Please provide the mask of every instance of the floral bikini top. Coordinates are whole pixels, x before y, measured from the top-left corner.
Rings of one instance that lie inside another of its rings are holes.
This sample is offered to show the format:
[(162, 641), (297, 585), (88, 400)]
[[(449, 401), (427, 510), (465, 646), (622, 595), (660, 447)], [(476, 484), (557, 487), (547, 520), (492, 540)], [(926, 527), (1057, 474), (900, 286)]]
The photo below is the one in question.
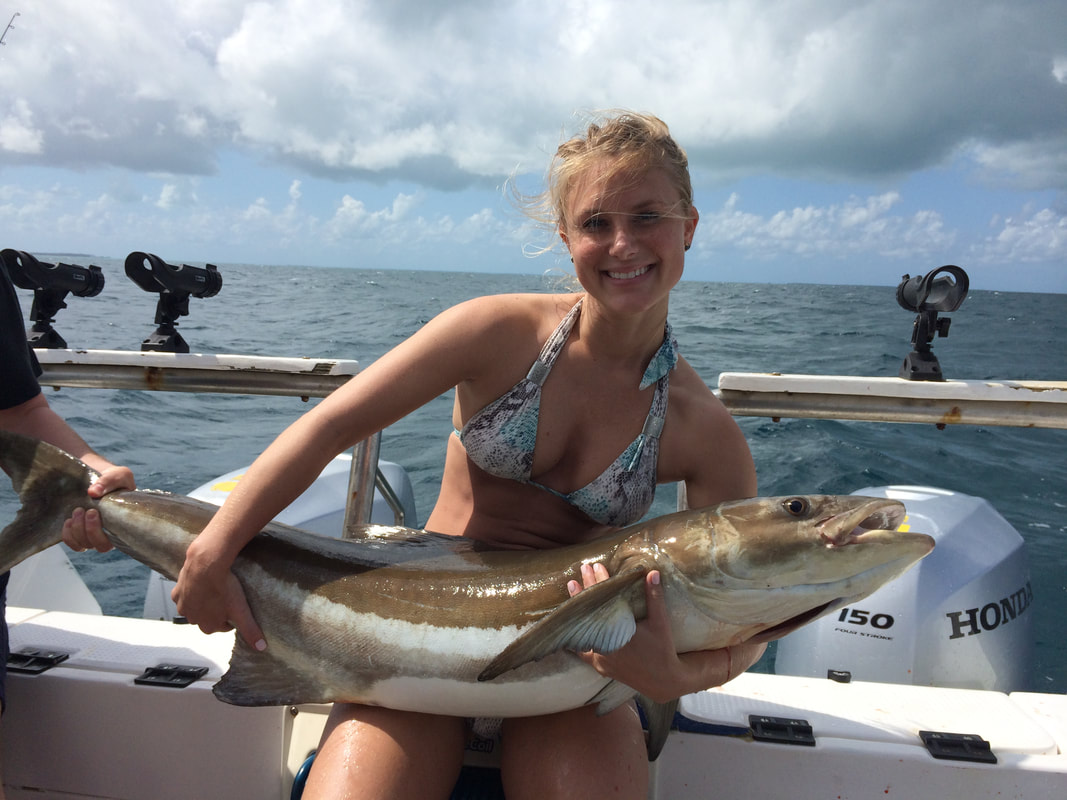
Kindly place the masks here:
[(647, 367), (640, 385), (641, 390), (656, 383), (655, 393), (641, 433), (603, 473), (584, 487), (565, 494), (530, 479), (538, 425), (541, 389), (578, 318), (582, 303), (580, 299), (550, 336), (526, 377), (500, 397), (474, 414), (460, 431), (455, 431), (470, 458), (478, 467), (495, 476), (530, 484), (562, 498), (598, 523), (619, 527), (637, 522), (650, 508), (655, 490), (660, 436), (667, 408), (670, 370), (677, 364), (677, 342), (673, 337), (670, 325), (666, 323), (663, 343)]

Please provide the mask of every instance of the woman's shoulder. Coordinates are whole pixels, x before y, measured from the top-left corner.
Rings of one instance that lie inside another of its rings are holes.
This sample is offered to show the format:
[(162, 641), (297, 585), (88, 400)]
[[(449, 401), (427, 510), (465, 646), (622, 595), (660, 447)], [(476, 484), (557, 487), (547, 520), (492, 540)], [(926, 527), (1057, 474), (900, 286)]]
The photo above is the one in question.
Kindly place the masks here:
[(672, 403), (677, 400), (684, 410), (699, 413), (709, 413), (717, 416), (722, 412), (726, 412), (725, 408), (705, 381), (693, 368), (685, 358), (680, 355), (676, 367), (671, 377), (671, 399)]
[(516, 313), (542, 313), (549, 309), (559, 308), (567, 311), (584, 295), (580, 293), (502, 293), (504, 294), (481, 295), (460, 303), (453, 308), (478, 309), (486, 309)]
[(668, 417), (672, 433), (685, 432), (681, 440), (694, 447), (694, 451), (702, 451), (701, 442), (712, 441), (737, 443), (740, 431), (735, 420), (727, 408), (699, 375), (684, 359), (680, 358), (677, 367), (671, 378)]
[(708, 505), (728, 499), (752, 496), (756, 489), (755, 469), (748, 444), (739, 426), (727, 408), (689, 364), (680, 358), (676, 373), (672, 377), (668, 416), (663, 435), (673, 478), (687, 482), (691, 500), (698, 505)]
[(527, 331), (532, 333), (547, 329), (551, 331), (580, 298), (581, 294), (555, 294), (514, 293), (480, 296), (457, 304), (444, 313), (455, 320), (460, 321), (469, 329), (491, 334)]

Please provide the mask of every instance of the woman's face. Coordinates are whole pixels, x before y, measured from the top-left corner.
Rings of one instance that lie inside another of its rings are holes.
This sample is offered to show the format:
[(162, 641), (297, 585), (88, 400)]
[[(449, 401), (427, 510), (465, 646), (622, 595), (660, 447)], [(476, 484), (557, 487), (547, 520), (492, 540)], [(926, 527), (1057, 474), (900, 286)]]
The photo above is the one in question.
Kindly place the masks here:
[(685, 204), (678, 189), (665, 170), (656, 167), (639, 173), (627, 172), (613, 176), (606, 181), (598, 180), (603, 168), (594, 164), (585, 175), (577, 180), (567, 199), (567, 222), (560, 234), (573, 259), (577, 277), (587, 292), (598, 299), (635, 310), (667, 296), (682, 275), (686, 245), (691, 242), (698, 218), (696, 209)]

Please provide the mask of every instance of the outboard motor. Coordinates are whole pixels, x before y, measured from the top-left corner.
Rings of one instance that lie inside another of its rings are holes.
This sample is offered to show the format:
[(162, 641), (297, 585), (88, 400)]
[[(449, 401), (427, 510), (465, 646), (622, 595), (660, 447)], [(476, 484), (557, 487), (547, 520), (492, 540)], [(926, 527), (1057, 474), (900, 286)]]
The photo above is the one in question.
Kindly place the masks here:
[(892, 498), (904, 502), (908, 513), (904, 525), (935, 538), (935, 550), (907, 573), (853, 606), (842, 608), (790, 634), (777, 643), (775, 673), (815, 677), (851, 676), (855, 680), (1016, 692), (1029, 688), (1033, 649), (1032, 596), (1028, 564), (1022, 536), (984, 499), (940, 489), (910, 486), (887, 486), (861, 489), (855, 495)]

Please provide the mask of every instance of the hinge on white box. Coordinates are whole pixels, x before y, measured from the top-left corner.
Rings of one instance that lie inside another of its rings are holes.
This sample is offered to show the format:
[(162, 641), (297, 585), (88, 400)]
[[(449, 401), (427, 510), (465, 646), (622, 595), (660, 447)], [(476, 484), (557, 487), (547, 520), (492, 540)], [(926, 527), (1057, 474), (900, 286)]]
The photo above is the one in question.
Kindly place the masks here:
[(69, 658), (69, 653), (60, 651), (42, 650), (30, 648), (25, 648), (17, 653), (9, 653), (6, 662), (7, 670), (11, 672), (30, 674), (40, 674), (56, 666)]
[(749, 715), (749, 724), (754, 739), (758, 741), (807, 746), (815, 746), (816, 742), (811, 725), (805, 720)]
[(949, 760), (996, 764), (997, 758), (991, 749), (989, 742), (974, 734), (963, 734), (933, 731), (918, 731), (925, 746), (934, 758)]
[(167, 687), (172, 688), (185, 688), (204, 676), (208, 671), (208, 667), (198, 666), (189, 666), (169, 664), (162, 664), (155, 667), (146, 668), (143, 674), (134, 679), (135, 684)]

